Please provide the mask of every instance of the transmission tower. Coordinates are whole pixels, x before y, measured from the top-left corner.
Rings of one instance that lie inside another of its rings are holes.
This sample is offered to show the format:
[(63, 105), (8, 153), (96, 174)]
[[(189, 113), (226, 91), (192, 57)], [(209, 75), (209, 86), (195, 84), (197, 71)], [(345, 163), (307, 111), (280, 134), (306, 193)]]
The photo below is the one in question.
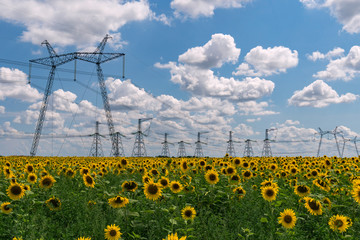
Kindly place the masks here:
[(93, 142), (90, 151), (89, 156), (98, 157), (102, 157), (104, 156), (102, 148), (101, 141), (100, 137), (104, 137), (103, 136), (99, 134), (99, 123), (100, 122), (96, 121), (95, 133), (89, 136), (93, 136)]
[(277, 130), (273, 128), (271, 129), (266, 129), (265, 132), (265, 136), (263, 148), (262, 152), (262, 156), (265, 157), (271, 157), (272, 155), (272, 153), (270, 143), (272, 140), (269, 139), (269, 132), (272, 131)]
[(144, 140), (143, 136), (148, 136), (144, 134), (141, 129), (141, 123), (147, 121), (151, 120), (153, 118), (145, 118), (143, 119), (138, 119), (138, 131), (134, 133), (132, 133), (136, 135), (135, 137), (135, 141), (132, 153), (133, 158), (134, 157), (142, 157), (147, 156)]
[(101, 64), (125, 55), (122, 53), (103, 53), (104, 48), (110, 36), (106, 35), (94, 52), (75, 52), (58, 55), (46, 39), (41, 45), (46, 45), (49, 55), (48, 57), (30, 60), (30, 64), (35, 63), (45, 65), (51, 67), (46, 86), (38, 120), (36, 126), (30, 154), (32, 156), (36, 155), (36, 153), (40, 138), (48, 104), (50, 94), (51, 94), (55, 73), (56, 67), (77, 59), (80, 60), (96, 64), (99, 84), (103, 101), (104, 108), (112, 144), (112, 154), (115, 156), (119, 156), (119, 151), (116, 139), (114, 127), (106, 87), (102, 70)]
[[(119, 152), (118, 156), (124, 157), (125, 156), (122, 142), (121, 137), (121, 136), (123, 137), (127, 137), (119, 132), (116, 132), (115, 135), (115, 142), (117, 146), (116, 148), (120, 151)], [(116, 156), (115, 155), (113, 151), (113, 148), (111, 154), (112, 156)]]
[(357, 155), (358, 157), (359, 155), (359, 153), (356, 142), (358, 141), (357, 138), (357, 136), (355, 136), (354, 139), (351, 140), (354, 144)]
[(162, 142), (163, 145), (161, 153), (161, 156), (166, 157), (170, 157), (170, 153), (168, 144), (172, 144), (168, 142), (167, 139), (168, 134), (166, 132), (164, 135), (164, 142)]
[(245, 146), (244, 153), (244, 157), (253, 157), (254, 153), (253, 155), (253, 150), (251, 144), (252, 140), (248, 139), (246, 140), (245, 141)]
[(202, 145), (200, 144), (207, 144), (205, 143), (200, 141), (200, 135), (205, 133), (209, 133), (207, 132), (198, 132), (197, 137), (198, 135), (197, 140), (195, 143), (196, 146), (194, 156), (198, 158), (203, 157), (204, 157), (203, 151), (202, 149)]
[(185, 145), (186, 144), (190, 145), (190, 143), (182, 141), (181, 141), (177, 143), (179, 144), (179, 146), (178, 150), (177, 157), (185, 157), (187, 156), (186, 152)]
[(323, 131), (319, 126), (318, 130), (319, 129), (320, 139), (318, 148), (317, 157), (319, 157), (320, 150), (322, 142), (322, 140), (323, 136), (328, 134), (333, 135), (335, 140), (338, 152), (340, 157), (342, 158), (342, 155), (340, 151), (339, 145), (337, 139), (337, 134), (341, 133), (342, 132), (338, 132), (337, 129), (338, 127), (336, 126), (334, 130), (330, 131)]
[(233, 143), (232, 136), (232, 131), (229, 131), (229, 140), (226, 142), (228, 143), (226, 152), (229, 156), (236, 157), (236, 155)]

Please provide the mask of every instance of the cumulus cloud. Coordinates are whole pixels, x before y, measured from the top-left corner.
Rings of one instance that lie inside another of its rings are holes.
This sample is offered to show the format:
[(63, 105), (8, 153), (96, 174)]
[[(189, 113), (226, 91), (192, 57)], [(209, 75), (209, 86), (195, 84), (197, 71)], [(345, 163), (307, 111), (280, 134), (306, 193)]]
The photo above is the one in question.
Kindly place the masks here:
[(174, 15), (177, 17), (181, 17), (188, 18), (186, 17), (195, 18), (202, 16), (207, 17), (214, 15), (214, 10), (217, 8), (239, 8), (243, 7), (247, 3), (253, 0), (173, 0), (171, 3), (171, 8), (175, 10)]
[(4, 100), (7, 98), (12, 98), (27, 102), (34, 102), (40, 99), (42, 96), (37, 89), (31, 87), (27, 82), (27, 75), (23, 72), (17, 69), (12, 69), (4, 67), (0, 67), (0, 100)]
[(264, 49), (262, 46), (258, 46), (250, 50), (245, 57), (245, 62), (239, 65), (236, 72), (233, 72), (234, 75), (259, 76), (267, 76), (286, 72), (290, 68), (296, 67), (298, 64), (298, 52), (282, 46), (278, 46), (271, 48)]
[[(13, 0), (4, 0), (2, 3), (2, 10), (0, 13), (0, 18), (9, 22), (25, 26), (26, 30), (22, 33), (21, 40), (35, 44), (40, 44), (45, 39), (52, 43), (62, 46), (73, 45), (80, 47), (92, 46), (104, 37), (105, 33), (112, 33), (116, 34), (120, 28), (129, 22), (140, 21), (151, 19), (167, 22), (167, 18), (163, 15), (157, 17), (151, 10), (147, 0), (131, 1), (103, 0), (78, 0), (74, 1), (50, 0), (33, 0), (29, 1)], [(121, 39), (117, 38), (117, 43), (112, 43), (118, 47), (122, 44)]]
[(327, 80), (338, 80), (338, 79), (346, 81), (352, 80), (355, 77), (360, 73), (360, 46), (353, 46), (350, 50), (348, 54), (348, 55), (338, 58), (334, 59), (330, 59), (329, 63), (324, 71), (320, 71), (313, 75), (313, 77), (322, 79)]
[(348, 103), (353, 102), (359, 97), (356, 95), (351, 93), (347, 93), (343, 95), (339, 96), (339, 94), (322, 80), (316, 80), (308, 86), (304, 87), (304, 89), (294, 92), (293, 96), (288, 100), (288, 104), (296, 106), (303, 107), (307, 106), (319, 108), (325, 107), (331, 104)]
[(246, 138), (249, 136), (256, 134), (260, 134), (255, 132), (254, 131), (252, 127), (247, 125), (243, 123), (242, 123), (238, 125), (234, 128), (234, 131), (238, 133), (242, 136)]
[(357, 0), (300, 0), (306, 7), (311, 8), (326, 8), (330, 10), (331, 15), (335, 17), (343, 26), (343, 30), (353, 34), (356, 33), (360, 33), (360, 2)]
[(237, 106), (239, 111), (241, 115), (250, 115), (259, 116), (270, 115), (279, 114), (279, 112), (275, 112), (270, 110), (266, 110), (266, 109), (269, 105), (268, 103), (264, 101), (260, 102), (252, 101), (248, 101), (244, 102), (241, 102), (237, 103)]
[(4, 114), (5, 112), (5, 107), (4, 106), (0, 106), (0, 114)]
[(234, 39), (229, 35), (219, 34), (214, 34), (209, 42), (202, 46), (189, 49), (183, 54), (179, 56), (179, 63), (171, 62), (164, 64), (156, 63), (155, 66), (164, 69), (170, 69), (171, 77), (172, 82), (180, 85), (182, 89), (188, 91), (197, 96), (222, 98), (234, 101), (240, 101), (253, 100), (271, 94), (275, 86), (274, 82), (264, 79), (248, 77), (241, 81), (231, 78), (222, 77), (216, 76), (210, 68), (219, 67), (228, 62), (236, 62), (241, 50), (235, 47)]
[(313, 52), (311, 55), (307, 55), (307, 58), (312, 61), (316, 61), (320, 59), (328, 59), (330, 60), (336, 57), (338, 57), (343, 56), (343, 55), (345, 51), (344, 49), (337, 47), (325, 54), (322, 53), (318, 51)]

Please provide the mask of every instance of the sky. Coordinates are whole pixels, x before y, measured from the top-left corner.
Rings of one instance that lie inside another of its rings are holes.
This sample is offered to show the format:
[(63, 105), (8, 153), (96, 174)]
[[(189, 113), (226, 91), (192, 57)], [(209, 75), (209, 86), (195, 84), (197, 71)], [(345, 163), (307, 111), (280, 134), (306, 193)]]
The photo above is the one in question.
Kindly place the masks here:
[[(143, 0), (134, 1), (106, 0), (0, 0), (0, 130), (0, 155), (29, 155), (50, 68), (34, 63), (30, 69), (28, 61), (49, 56), (46, 46), (40, 44), (46, 39), (58, 54), (80, 51), (93, 52), (107, 33), (110, 37), (103, 52), (125, 54), (125, 68), (123, 72), (123, 57), (102, 64), (115, 131), (123, 134), (122, 140), (125, 156), (132, 156), (138, 119), (152, 118), (143, 122), (144, 140), (148, 156), (160, 156), (165, 133), (167, 133), (171, 156), (177, 156), (180, 141), (186, 141), (186, 155), (194, 155), (198, 132), (200, 133), (204, 156), (223, 157), (226, 151), (231, 130), (236, 157), (244, 156), (245, 140), (249, 138), (255, 156), (262, 156), (266, 128), (270, 129), (269, 136), (273, 156), (317, 156), (321, 129), (323, 138), (319, 156), (357, 156), (356, 141), (360, 131), (359, 120), (360, 58), (360, 1), (356, 0), (171, 0), (165, 1)], [(100, 122), (99, 129), (104, 156), (110, 156), (111, 142), (98, 81), (95, 64), (77, 61), (73, 61), (57, 67), (40, 140), (36, 154), (42, 156), (89, 156), (96, 121)]]

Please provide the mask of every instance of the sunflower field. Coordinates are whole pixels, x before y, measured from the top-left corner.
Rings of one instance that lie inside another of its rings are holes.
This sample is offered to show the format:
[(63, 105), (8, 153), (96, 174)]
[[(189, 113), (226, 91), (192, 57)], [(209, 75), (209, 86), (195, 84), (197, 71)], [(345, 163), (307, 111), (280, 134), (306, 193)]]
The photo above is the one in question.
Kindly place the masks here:
[(234, 158), (227, 156), (220, 158), (120, 158), (64, 157), (37, 157), (11, 156), (0, 158), (0, 206), (0, 240), (42, 240), (63, 239), (67, 240), (130, 239), (170, 240), (255, 239), (357, 239), (360, 232), (360, 158), (312, 157)]

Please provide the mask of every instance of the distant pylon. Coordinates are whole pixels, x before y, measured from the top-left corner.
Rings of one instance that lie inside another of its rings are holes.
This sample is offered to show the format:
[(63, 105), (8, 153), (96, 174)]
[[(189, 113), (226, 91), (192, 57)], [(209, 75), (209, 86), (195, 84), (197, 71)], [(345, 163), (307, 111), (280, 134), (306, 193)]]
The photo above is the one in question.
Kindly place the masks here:
[(265, 157), (270, 157), (272, 156), (272, 152), (270, 144), (269, 136), (267, 135), (269, 135), (269, 131), (273, 130), (271, 129), (266, 129), (265, 134), (264, 145), (262, 151), (262, 156)]
[(100, 122), (96, 121), (96, 125), (95, 132), (93, 135), (94, 136), (92, 145), (90, 151), (89, 155), (95, 157), (100, 157), (104, 156), (103, 153), (100, 137), (101, 135), (99, 133), (99, 123)]
[(141, 129), (141, 122), (147, 121), (153, 119), (151, 118), (147, 118), (143, 119), (138, 119), (138, 131), (132, 134), (136, 134), (135, 142), (134, 145), (132, 155), (134, 157), (142, 157), (147, 156), (144, 140), (143, 136), (144, 134)]
[(169, 134), (165, 133), (165, 138), (163, 143), (162, 141), (163, 146), (162, 149), (161, 156), (166, 157), (170, 157), (170, 153), (167, 140), (167, 135)]
[(195, 141), (196, 146), (194, 156), (198, 158), (203, 157), (204, 157), (203, 151), (202, 149), (202, 145), (200, 144), (204, 143), (202, 144), (207, 144), (205, 143), (200, 141), (200, 134), (203, 133), (209, 133), (207, 132), (198, 132), (198, 137), (196, 143)]
[(236, 155), (233, 143), (232, 136), (232, 131), (229, 131), (229, 141), (226, 142), (228, 143), (226, 153), (230, 156), (235, 157)]
[(251, 141), (252, 140), (248, 139), (244, 142), (246, 143), (244, 151), (244, 157), (253, 157), (253, 150), (251, 145)]
[(179, 141), (181, 142), (178, 142), (179, 146), (178, 150), (177, 157), (185, 157), (187, 156), (185, 146), (185, 144), (189, 144), (183, 141)]
[[(115, 141), (118, 151), (118, 156), (123, 157), (125, 156), (124, 151), (123, 145), (122, 143), (121, 136), (125, 137), (124, 135), (119, 132), (116, 132), (115, 135)], [(111, 154), (112, 156), (116, 156), (116, 154), (115, 154), (113, 149), (112, 148)]]

